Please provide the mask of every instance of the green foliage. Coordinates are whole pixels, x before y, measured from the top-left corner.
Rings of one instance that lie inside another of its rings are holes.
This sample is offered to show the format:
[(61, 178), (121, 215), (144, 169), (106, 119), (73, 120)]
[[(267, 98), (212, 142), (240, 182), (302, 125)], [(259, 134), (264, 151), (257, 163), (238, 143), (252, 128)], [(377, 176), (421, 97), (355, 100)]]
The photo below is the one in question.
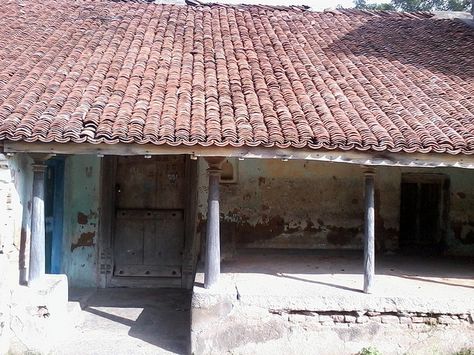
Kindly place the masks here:
[(471, 6), (471, 0), (393, 0), (389, 3), (377, 4), (368, 4), (366, 0), (355, 0), (354, 3), (356, 9), (381, 10), (393, 10), (409, 12), (426, 11), (469, 11)]
[(454, 353), (453, 355), (474, 355), (474, 348), (464, 348)]
[(374, 347), (365, 347), (361, 349), (361, 351), (356, 355), (382, 355), (382, 354), (379, 350)]
[(354, 4), (356, 9), (378, 10), (389, 10), (393, 11), (396, 10), (392, 3), (372, 3), (368, 4), (365, 0), (355, 0)]

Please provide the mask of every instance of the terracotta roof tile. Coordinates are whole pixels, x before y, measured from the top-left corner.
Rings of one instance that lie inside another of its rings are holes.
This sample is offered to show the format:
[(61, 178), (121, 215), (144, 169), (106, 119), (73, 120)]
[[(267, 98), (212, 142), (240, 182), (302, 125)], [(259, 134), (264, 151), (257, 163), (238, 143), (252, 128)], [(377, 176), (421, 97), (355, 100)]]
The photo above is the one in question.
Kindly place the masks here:
[(317, 13), (298, 7), (242, 6), (211, 5), (203, 6), (158, 5), (149, 3), (82, 0), (5, 1), (0, 4), (0, 139), (49, 142), (134, 143), (204, 145), (261, 146), (418, 152), (474, 153), (474, 31), (457, 21), (434, 19), (427, 13), (408, 14), (385, 12), (342, 10)]

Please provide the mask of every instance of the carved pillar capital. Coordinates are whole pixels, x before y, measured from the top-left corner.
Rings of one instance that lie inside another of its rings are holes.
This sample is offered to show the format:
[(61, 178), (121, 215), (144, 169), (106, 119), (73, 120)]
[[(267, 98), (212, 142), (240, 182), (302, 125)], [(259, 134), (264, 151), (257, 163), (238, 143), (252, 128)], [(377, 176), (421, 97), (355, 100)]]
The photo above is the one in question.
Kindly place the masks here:
[(37, 172), (42, 173), (46, 171), (47, 166), (44, 162), (38, 163), (37, 164), (36, 162), (32, 164), (33, 172)]
[(364, 175), (367, 176), (374, 176), (376, 175), (376, 171), (375, 167), (371, 166), (362, 166)]
[(52, 157), (56, 155), (55, 154), (37, 153), (30, 153), (29, 155), (33, 160), (34, 161), (33, 166), (36, 165), (44, 165), (45, 162)]
[(222, 165), (226, 158), (222, 157), (206, 157), (205, 159), (208, 164), (208, 168), (207, 170), (210, 175), (220, 175), (220, 174), (222, 170)]

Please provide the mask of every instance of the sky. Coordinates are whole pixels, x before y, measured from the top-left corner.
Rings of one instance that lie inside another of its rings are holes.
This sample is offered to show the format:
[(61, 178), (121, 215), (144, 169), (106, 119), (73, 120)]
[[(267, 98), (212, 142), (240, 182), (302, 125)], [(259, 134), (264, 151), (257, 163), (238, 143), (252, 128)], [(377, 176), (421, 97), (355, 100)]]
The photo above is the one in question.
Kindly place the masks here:
[[(214, 2), (232, 4), (253, 4), (276, 5), (306, 5), (310, 6), (312, 10), (321, 11), (327, 9), (334, 9), (339, 6), (346, 8), (354, 7), (354, 0), (213, 0), (205, 0), (209, 2)], [(390, 2), (387, 0), (380, 0), (378, 1), (367, 1), (367, 3), (372, 3), (376, 2), (380, 3), (385, 2)]]

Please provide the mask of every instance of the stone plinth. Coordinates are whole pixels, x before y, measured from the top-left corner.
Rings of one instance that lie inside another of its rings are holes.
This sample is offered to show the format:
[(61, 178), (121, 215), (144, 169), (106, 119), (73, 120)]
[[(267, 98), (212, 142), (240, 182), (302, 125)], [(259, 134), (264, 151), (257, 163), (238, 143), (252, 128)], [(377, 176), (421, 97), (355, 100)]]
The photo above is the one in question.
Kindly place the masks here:
[(474, 312), (465, 309), (464, 313), (450, 314), (396, 311), (396, 303), (385, 309), (393, 300), (387, 299), (383, 302), (371, 303), (376, 307), (380, 305), (379, 311), (362, 309), (348, 299), (339, 299), (339, 303), (335, 302), (328, 302), (329, 307), (324, 307), (324, 300), (315, 296), (312, 304), (308, 298), (301, 300), (294, 296), (288, 298), (281, 294), (269, 298), (257, 297), (241, 297), (238, 292), (229, 285), (222, 285), (210, 291), (198, 286), (194, 288), (191, 312), (191, 353), (200, 355), (225, 353), (246, 354), (354, 354), (369, 346), (376, 348), (384, 354), (401, 354), (409, 351), (416, 354), (453, 353), (462, 349), (474, 347)]
[(377, 281), (373, 294), (366, 294), (362, 292), (363, 276), (360, 258), (289, 254), (279, 252), (269, 256), (253, 253), (240, 255), (231, 261), (224, 262), (220, 280), (212, 289), (205, 289), (203, 285), (204, 275), (198, 271), (193, 292), (191, 315), (191, 345), (193, 354), (217, 354), (224, 353), (247, 354), (354, 354), (369, 346), (375, 347), (383, 354), (415, 353), (419, 354), (454, 353), (464, 348), (474, 348), (474, 286), (472, 282), (471, 265), (468, 261), (459, 260), (454, 264), (447, 261), (438, 260), (434, 263), (427, 260), (412, 261), (408, 258), (379, 258)]

